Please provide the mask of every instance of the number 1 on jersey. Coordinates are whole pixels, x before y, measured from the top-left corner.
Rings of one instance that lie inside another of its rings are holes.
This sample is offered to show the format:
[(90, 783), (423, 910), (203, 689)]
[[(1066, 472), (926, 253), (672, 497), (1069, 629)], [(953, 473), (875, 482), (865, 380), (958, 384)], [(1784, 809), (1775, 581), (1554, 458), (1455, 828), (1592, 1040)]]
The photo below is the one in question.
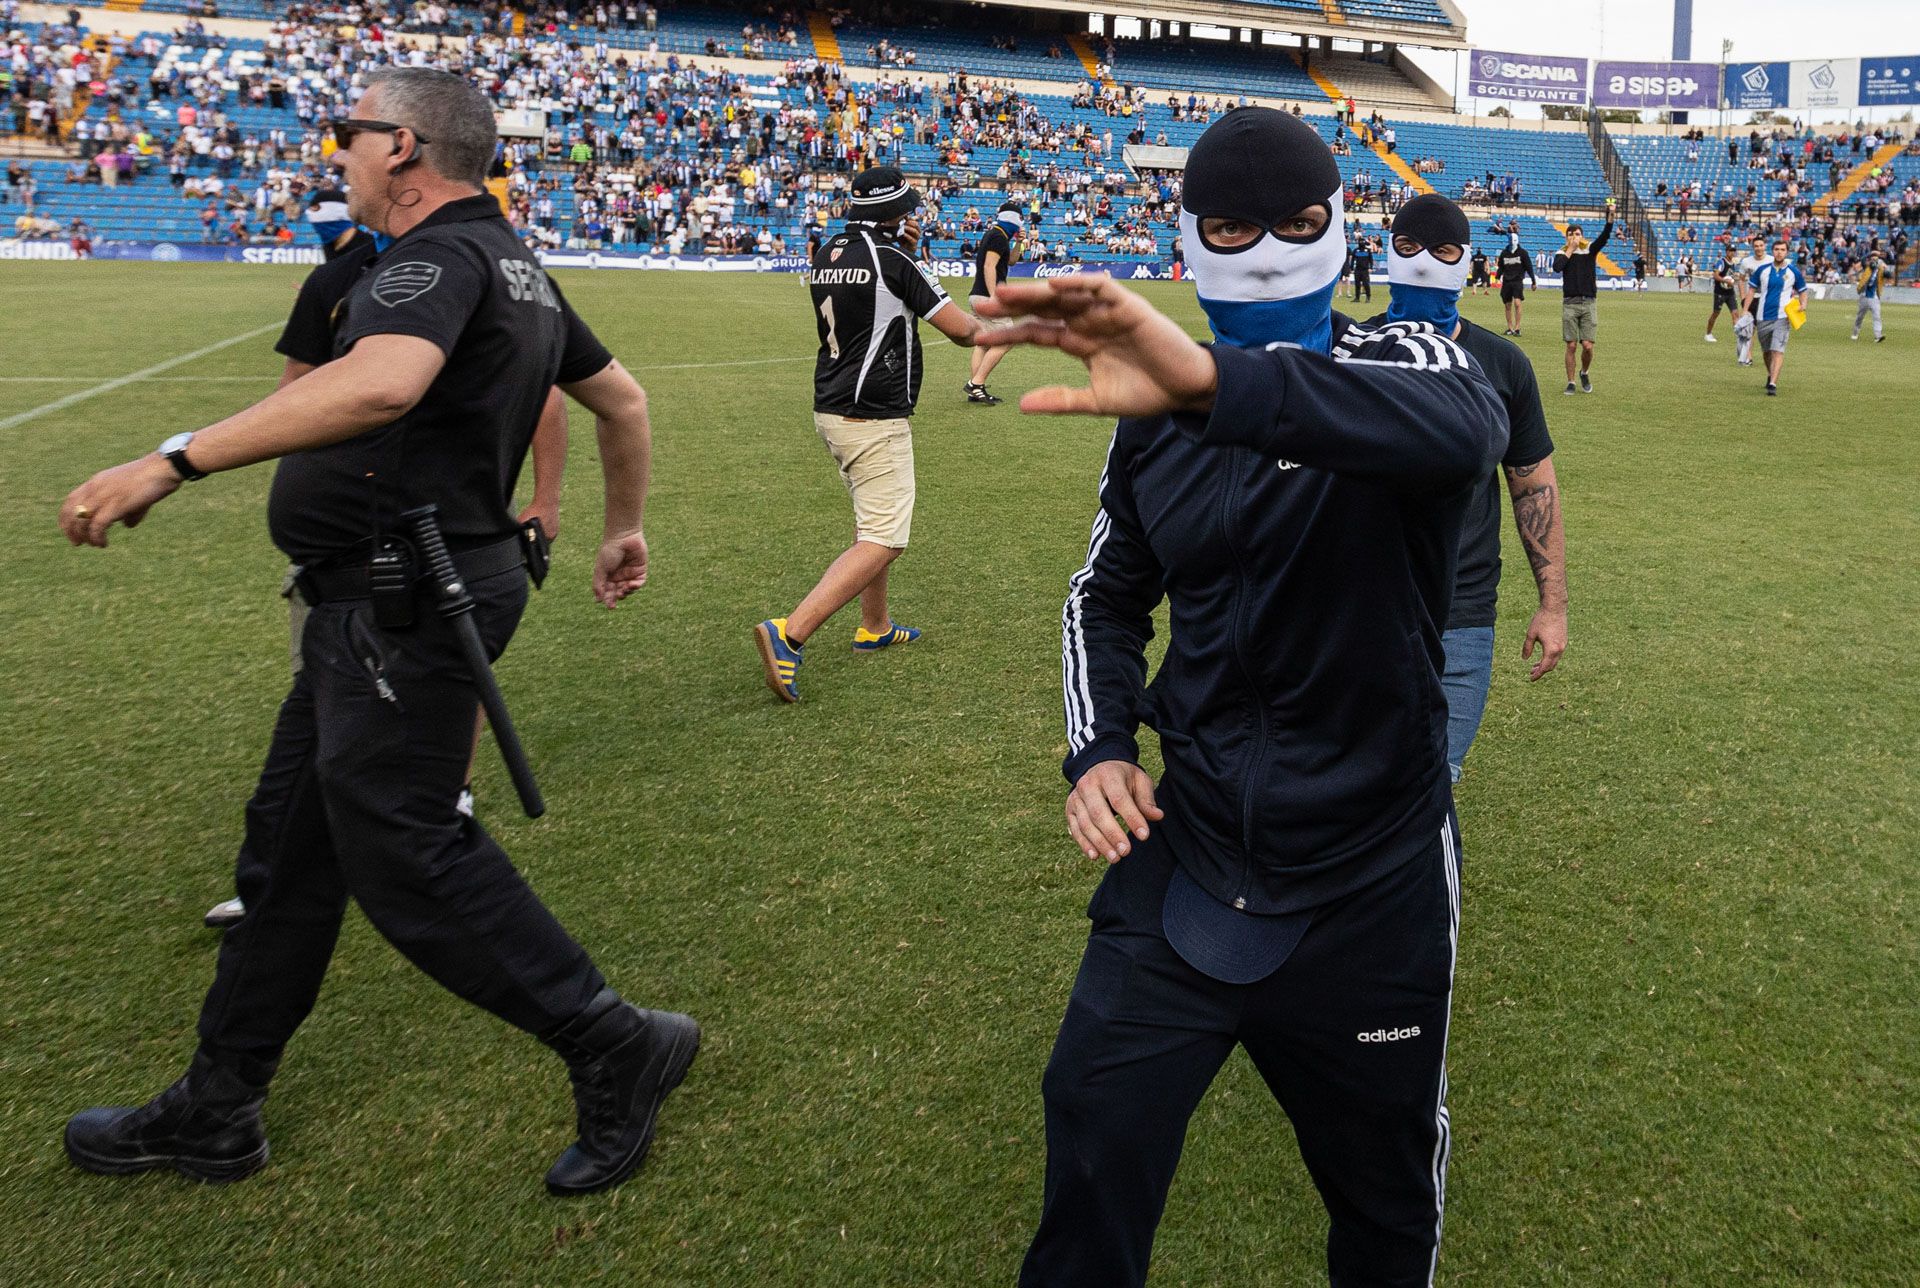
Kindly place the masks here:
[(827, 330), (827, 340), (830, 356), (833, 360), (839, 360), (841, 352), (835, 331), (835, 317), (832, 297), (828, 296), (820, 304), (819, 311), (826, 324)]

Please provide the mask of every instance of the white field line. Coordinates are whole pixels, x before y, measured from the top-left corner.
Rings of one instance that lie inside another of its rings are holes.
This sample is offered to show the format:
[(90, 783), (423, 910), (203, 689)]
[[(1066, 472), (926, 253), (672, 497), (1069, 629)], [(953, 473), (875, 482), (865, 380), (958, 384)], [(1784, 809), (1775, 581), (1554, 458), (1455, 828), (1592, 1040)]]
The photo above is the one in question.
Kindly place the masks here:
[(0, 431), (7, 430), (47, 414), (139, 381), (149, 379), (163, 372), (280, 328), (282, 323), (274, 322), (123, 376), (110, 379), (87, 389), (81, 390), (24, 412), (0, 419)]

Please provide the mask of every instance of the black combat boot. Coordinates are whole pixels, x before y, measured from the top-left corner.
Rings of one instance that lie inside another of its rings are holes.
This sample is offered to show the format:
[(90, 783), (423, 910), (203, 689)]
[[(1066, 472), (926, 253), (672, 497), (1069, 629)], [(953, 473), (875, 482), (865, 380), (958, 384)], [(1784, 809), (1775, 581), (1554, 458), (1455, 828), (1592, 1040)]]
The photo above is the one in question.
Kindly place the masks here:
[(259, 1114), (267, 1090), (244, 1081), (238, 1074), (197, 1053), (186, 1075), (142, 1107), (91, 1107), (71, 1117), (65, 1131), (65, 1148), (72, 1163), (86, 1171), (106, 1175), (123, 1175), (169, 1167), (200, 1182), (236, 1182), (260, 1169), (268, 1159), (268, 1143)]
[(687, 1015), (642, 1009), (625, 1002), (612, 989), (605, 989), (573, 1020), (542, 1039), (567, 1061), (576, 1103), (578, 1141), (563, 1154), (546, 1175), (548, 1191), (562, 1196), (592, 1193), (619, 1184), (642, 1165), (654, 1137), (658, 1113), (664, 1099), (684, 1078), (699, 1048), (700, 1026)]

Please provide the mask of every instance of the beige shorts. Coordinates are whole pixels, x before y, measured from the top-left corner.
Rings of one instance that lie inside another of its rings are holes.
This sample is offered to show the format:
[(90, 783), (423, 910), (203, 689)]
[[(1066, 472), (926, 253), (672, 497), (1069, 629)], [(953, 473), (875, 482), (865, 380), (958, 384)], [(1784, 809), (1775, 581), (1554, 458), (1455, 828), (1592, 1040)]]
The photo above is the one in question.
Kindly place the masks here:
[(856, 524), (856, 539), (896, 549), (907, 547), (915, 499), (914, 465), (910, 424), (907, 419), (858, 420), (829, 413), (815, 412), (816, 429), (834, 457), (852, 500)]
[(1593, 298), (1572, 298), (1563, 301), (1563, 340), (1570, 343), (1577, 341), (1593, 342), (1597, 335), (1597, 303)]

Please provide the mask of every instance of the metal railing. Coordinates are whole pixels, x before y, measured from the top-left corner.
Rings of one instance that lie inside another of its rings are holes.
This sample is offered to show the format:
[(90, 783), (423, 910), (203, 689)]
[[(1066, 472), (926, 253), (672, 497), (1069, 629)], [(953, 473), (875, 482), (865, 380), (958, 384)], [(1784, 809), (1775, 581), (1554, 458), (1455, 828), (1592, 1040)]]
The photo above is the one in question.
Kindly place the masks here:
[(1632, 236), (1636, 247), (1650, 262), (1658, 263), (1658, 236), (1651, 216), (1631, 182), (1631, 168), (1621, 156), (1606, 128), (1600, 112), (1589, 108), (1587, 115), (1587, 132), (1592, 148), (1614, 194), (1617, 203), (1616, 216)]

